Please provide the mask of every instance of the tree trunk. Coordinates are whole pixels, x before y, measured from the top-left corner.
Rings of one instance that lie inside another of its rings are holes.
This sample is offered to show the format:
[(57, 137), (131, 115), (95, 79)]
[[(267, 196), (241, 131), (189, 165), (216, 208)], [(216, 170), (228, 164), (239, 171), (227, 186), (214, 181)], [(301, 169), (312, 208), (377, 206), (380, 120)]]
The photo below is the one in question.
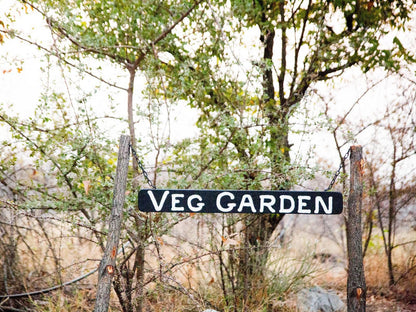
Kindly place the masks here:
[(397, 163), (396, 158), (397, 151), (396, 146), (393, 146), (393, 156), (392, 169), (390, 178), (389, 195), (388, 222), (387, 243), (387, 260), (389, 279), (389, 286), (394, 286), (395, 282), (393, 263), (393, 254), (395, 230), (396, 212), (397, 214), (396, 207), (396, 189), (395, 185), (396, 175), (396, 167)]
[[(143, 221), (138, 218), (135, 218), (135, 229), (136, 227), (138, 241), (135, 241), (137, 247), (136, 248), (135, 258), (133, 268), (133, 272), (135, 272), (136, 278), (136, 284), (133, 301), (133, 311), (138, 312), (142, 312), (143, 308), (142, 306), (143, 292), (144, 265), (145, 257), (145, 250), (142, 243), (145, 236), (145, 226)], [(134, 111), (133, 102), (134, 86), (135, 76), (137, 69), (137, 64), (133, 64), (128, 68), (130, 76), (128, 91), (128, 122), (132, 145), (135, 150), (136, 148), (135, 126), (134, 117)], [(133, 169), (133, 188), (137, 189), (138, 184), (139, 168), (137, 161), (133, 155), (132, 159)]]
[(117, 251), (119, 242), (122, 214), (125, 198), (129, 160), (129, 149), (130, 137), (122, 135), (120, 139), (118, 158), (116, 174), (114, 185), (113, 204), (109, 224), (109, 229), (106, 248), (98, 270), (98, 284), (94, 312), (104, 312), (108, 311), (112, 279), (115, 271)]
[[(286, 62), (286, 42), (287, 40), (285, 28), (282, 29), (282, 66), (280, 74), (278, 78), (279, 82), (279, 96), (280, 106), (275, 99), (275, 90), (273, 76), (273, 67), (266, 65), (273, 60), (273, 54), (275, 35), (274, 29), (269, 29), (259, 25), (261, 31), (261, 35), (260, 39), (264, 46), (263, 55), (263, 79), (262, 83), (263, 91), (263, 101), (265, 115), (268, 119), (268, 128), (270, 132), (270, 139), (268, 155), (271, 169), (275, 176), (280, 176), (283, 167), (290, 163), (288, 135), (288, 121), (289, 111), (286, 107), (283, 89)], [(244, 233), (245, 241), (245, 245), (240, 254), (240, 258), (237, 275), (237, 287), (241, 293), (241, 298), (246, 298), (250, 291), (255, 291), (256, 285), (264, 288), (264, 284), (259, 286), (258, 283), (264, 283), (264, 275), (269, 254), (269, 240), (277, 226), (285, 215), (282, 214), (269, 214), (265, 215), (253, 215), (245, 218), (245, 229)], [(272, 189), (284, 189), (288, 186), (285, 182), (274, 180), (271, 185)], [(281, 12), (285, 12), (281, 1), (280, 6)], [(263, 22), (266, 22), (267, 17), (263, 16)]]
[(347, 294), (347, 300), (348, 312), (364, 312), (366, 308), (366, 288), (363, 263), (362, 241), (361, 218), (363, 183), (363, 171), (362, 146), (352, 146), (350, 153), (350, 189), (348, 201), (347, 232), (348, 269)]
[[(136, 149), (135, 125), (134, 122), (134, 113), (133, 102), (134, 86), (135, 76), (137, 68), (136, 68), (132, 65), (128, 68), (129, 72), (129, 85), (127, 91), (127, 105), (128, 119), (128, 123), (129, 131), (131, 139), (131, 143), (134, 149)], [(138, 165), (133, 156), (133, 173), (134, 177), (137, 177), (138, 167)]]

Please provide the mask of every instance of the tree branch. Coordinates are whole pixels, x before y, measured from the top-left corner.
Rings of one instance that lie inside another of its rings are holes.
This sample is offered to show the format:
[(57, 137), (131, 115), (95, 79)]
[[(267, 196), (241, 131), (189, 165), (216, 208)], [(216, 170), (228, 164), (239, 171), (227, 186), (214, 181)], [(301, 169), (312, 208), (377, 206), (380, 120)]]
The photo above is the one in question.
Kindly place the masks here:
[[(18, 39), (29, 44), (34, 46), (50, 55), (52, 55), (71, 67), (75, 68), (81, 72), (82, 72), (108, 85), (109, 86), (125, 91), (127, 91), (127, 89), (119, 86), (114, 83), (109, 82), (107, 81), (103, 78), (96, 75), (91, 72), (81, 68), (74, 64), (70, 62), (66, 59), (61, 56), (61, 54), (64, 55), (65, 53), (56, 49), (59, 52), (55, 52), (43, 46), (38, 43), (34, 42), (19, 35), (14, 33), (13, 36)], [(1, 33), (9, 34), (11, 32), (9, 31), (0, 30)]]

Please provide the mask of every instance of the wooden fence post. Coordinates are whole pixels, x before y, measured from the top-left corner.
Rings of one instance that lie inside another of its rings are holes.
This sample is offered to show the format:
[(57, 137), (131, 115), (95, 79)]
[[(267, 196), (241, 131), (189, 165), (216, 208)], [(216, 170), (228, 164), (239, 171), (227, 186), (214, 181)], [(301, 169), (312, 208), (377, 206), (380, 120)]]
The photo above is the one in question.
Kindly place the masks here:
[(102, 259), (99, 266), (98, 275), (98, 282), (94, 312), (106, 312), (108, 311), (112, 279), (115, 272), (116, 258), (119, 241), (122, 215), (123, 205), (124, 207), (129, 161), (130, 136), (122, 135), (120, 138), (119, 149), (116, 173), (114, 184), (114, 188), (112, 208), (109, 223), (109, 227), (106, 248)]
[(366, 288), (363, 262), (362, 241), (361, 218), (362, 203), (363, 183), (363, 169), (362, 146), (352, 146), (350, 152), (350, 188), (348, 200), (347, 225), (347, 241), (348, 263), (347, 299), (348, 312), (364, 312), (366, 308)]

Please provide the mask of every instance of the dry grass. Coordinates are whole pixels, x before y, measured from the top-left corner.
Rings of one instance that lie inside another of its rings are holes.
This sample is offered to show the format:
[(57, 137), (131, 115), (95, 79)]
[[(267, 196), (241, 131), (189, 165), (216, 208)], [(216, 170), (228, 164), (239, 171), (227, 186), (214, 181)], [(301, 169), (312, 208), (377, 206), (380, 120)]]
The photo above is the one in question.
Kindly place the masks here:
[(94, 291), (90, 290), (79, 289), (75, 289), (72, 291), (65, 291), (60, 290), (53, 293), (38, 300), (33, 300), (34, 307), (36, 311), (53, 312), (61, 312), (78, 311), (83, 312), (92, 311), (94, 307)]
[[(286, 277), (300, 281), (298, 287), (302, 287), (310, 283), (338, 291), (341, 296), (345, 292), (347, 276), (346, 263), (342, 250), (327, 238), (318, 238), (298, 232), (290, 242), (282, 246), (275, 246), (272, 250), (270, 279), (260, 280), (246, 302), (247, 310), (253, 312), (273, 311), (278, 312), (296, 312), (296, 305), (293, 293), (297, 287), (282, 291), (278, 283), (273, 284), (274, 289), (270, 287), (274, 280), (282, 281)], [(144, 302), (145, 311), (199, 311), (210, 308), (216, 308), (224, 312), (232, 312), (232, 308), (224, 303), (220, 281), (215, 269), (218, 264), (213, 256), (208, 255), (198, 258), (197, 255), (207, 253), (203, 250), (197, 250), (192, 244), (182, 244), (164, 237), (159, 257), (154, 249), (148, 250), (148, 274), (156, 274), (162, 259), (164, 266), (176, 262), (184, 262), (166, 275), (171, 279), (162, 283), (160, 280), (147, 286)], [(68, 229), (60, 226), (55, 228), (48, 228), (48, 236), (55, 250), (53, 254), (44, 235), (39, 235), (29, 231), (25, 237), (19, 241), (20, 269), (23, 277), (24, 289), (33, 290), (49, 287), (56, 283), (58, 278), (54, 272), (57, 266), (54, 257), (60, 258), (61, 277), (63, 281), (67, 281), (97, 266), (101, 253), (97, 246), (90, 242), (71, 236)], [(409, 244), (395, 248), (394, 253), (395, 274), (398, 281), (394, 287), (389, 287), (385, 256), (381, 236), (375, 236), (365, 259), (365, 272), (368, 291), (367, 295), (369, 311), (384, 311), (377, 310), (379, 306), (390, 307), (396, 311), (404, 311), (402, 301), (409, 303), (416, 302), (416, 244)], [(47, 295), (42, 298), (36, 297), (32, 298), (32, 306), (35, 311), (89, 311), (93, 309), (95, 297), (96, 274), (86, 280)], [(415, 233), (408, 233), (400, 237), (400, 242), (415, 240)], [(114, 291), (111, 300), (112, 311), (120, 311)]]
[[(15, 231), (7, 232), (7, 240), (16, 242), (16, 251), (11, 247), (4, 247), (6, 251), (10, 248), (11, 254), (17, 255), (13, 258), (14, 266), (7, 270), (5, 265), (7, 260), (1, 257), (3, 268), (0, 277), (2, 282), (0, 290), (3, 295), (6, 287), (9, 294), (17, 294), (36, 291), (49, 288), (71, 280), (94, 269), (98, 264), (100, 257), (100, 252), (95, 244), (83, 238), (87, 234), (80, 231), (73, 233), (69, 227), (56, 222), (37, 222), (33, 219), (20, 218)], [(29, 307), (37, 311), (92, 311), (91, 304), (94, 298), (93, 292), (96, 282), (96, 276), (93, 275), (76, 284), (67, 286), (44, 295), (37, 295), (2, 301), (0, 307), (11, 307), (16, 308)]]
[[(379, 296), (397, 300), (409, 303), (416, 303), (416, 243), (404, 244), (393, 249), (393, 263), (394, 269), (395, 285), (389, 287), (389, 277), (387, 267), (387, 259), (382, 246), (382, 240), (381, 236), (376, 236), (373, 240), (372, 247), (369, 252), (364, 261), (367, 287), (370, 295)], [(416, 232), (407, 232), (397, 236), (397, 241), (401, 243), (416, 241)]]

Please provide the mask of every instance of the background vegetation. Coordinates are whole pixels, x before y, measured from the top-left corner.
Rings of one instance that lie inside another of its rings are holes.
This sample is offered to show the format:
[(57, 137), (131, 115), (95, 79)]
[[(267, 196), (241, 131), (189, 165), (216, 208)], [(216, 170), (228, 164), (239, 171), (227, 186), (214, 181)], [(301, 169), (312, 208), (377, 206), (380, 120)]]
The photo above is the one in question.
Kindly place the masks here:
[[(30, 87), (19, 83), (38, 64), (39, 89), (35, 98), (26, 99), (34, 110), (24, 115), (25, 103), (1, 99), (0, 120), (2, 139), (0, 160), (1, 284), (1, 294), (21, 293), (60, 284), (97, 267), (105, 244), (108, 217), (110, 213), (119, 134), (126, 132), (156, 187), (236, 189), (325, 189), (340, 162), (342, 170), (336, 189), (348, 194), (347, 161), (343, 157), (351, 144), (362, 144), (365, 152), (364, 258), (370, 294), (414, 302), (415, 268), (416, 118), (414, 68), (414, 37), (413, 1), (66, 1), (7, 1), (0, 17), (2, 84), (24, 92)], [(122, 235), (112, 302), (113, 309), (127, 311), (193, 311), (211, 308), (227, 311), (284, 311), (292, 308), (291, 295), (308, 283), (319, 283), (341, 290), (345, 287), (345, 218), (308, 219), (278, 215), (211, 216), (142, 214), (136, 207), (137, 189), (146, 186), (136, 159), (132, 158)], [(2, 297), (1, 309), (68, 310), (92, 310), (95, 279), (62, 289), (48, 299), (37, 296), (8, 299)], [(16, 47), (27, 49), (28, 54), (15, 55)], [(2, 86), (2, 95), (14, 92)]]

